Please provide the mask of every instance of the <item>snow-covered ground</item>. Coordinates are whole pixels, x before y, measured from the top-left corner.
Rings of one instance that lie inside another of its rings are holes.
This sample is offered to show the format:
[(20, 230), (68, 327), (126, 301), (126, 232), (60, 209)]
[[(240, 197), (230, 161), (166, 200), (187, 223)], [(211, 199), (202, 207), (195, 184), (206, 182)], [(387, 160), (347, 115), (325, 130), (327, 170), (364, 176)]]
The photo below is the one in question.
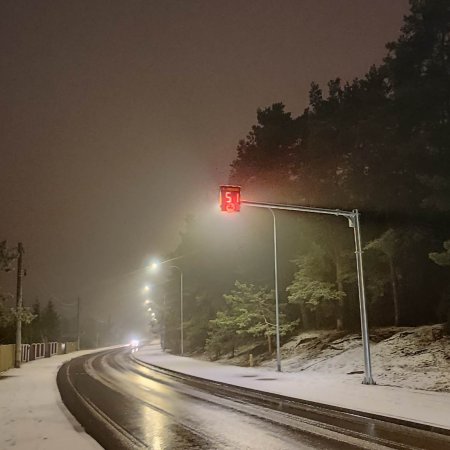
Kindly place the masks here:
[(56, 375), (59, 367), (67, 360), (91, 352), (81, 351), (65, 355), (60, 355), (42, 359), (23, 364), (20, 369), (11, 369), (0, 374), (0, 448), (4, 450), (8, 449), (27, 450), (91, 450), (103, 448), (87, 434), (62, 403), (56, 382)]
[[(443, 324), (417, 327), (389, 327), (372, 329), (370, 333), (373, 374), (378, 384), (434, 391), (450, 392), (450, 337), (445, 335)], [(331, 373), (347, 375), (364, 370), (361, 338), (359, 334), (349, 334), (344, 331), (317, 330), (304, 332), (293, 338), (281, 348), (284, 372), (310, 372), (326, 374)], [(225, 355), (216, 361), (228, 365), (247, 366), (252, 347), (240, 348), (233, 359)], [(257, 366), (276, 368), (276, 364), (273, 358), (267, 360), (267, 354), (262, 353), (259, 347), (259, 354), (252, 355)], [(206, 359), (206, 355), (197, 355), (201, 359)]]
[[(371, 333), (371, 351), (373, 371), (377, 384), (436, 391), (450, 392), (450, 338), (444, 335), (442, 325), (432, 325), (432, 326), (389, 328), (374, 329)], [(349, 373), (363, 371), (364, 367), (362, 355), (360, 334), (341, 336), (336, 332), (317, 331), (302, 334), (283, 346), (284, 370), (288, 372), (297, 372), (301, 371), (326, 374), (331, 373), (350, 376)], [(269, 367), (275, 367), (274, 361), (269, 361), (262, 364)]]
[[(347, 353), (336, 349), (336, 358), (325, 358), (324, 356), (307, 370), (293, 372), (295, 365), (299, 363), (299, 356), (292, 356), (286, 361), (282, 361), (282, 368), (291, 370), (280, 373), (270, 366), (250, 367), (242, 367), (172, 355), (162, 352), (158, 345), (145, 346), (133, 355), (145, 362), (169, 369), (204, 378), (248, 388), (321, 403), (417, 422), (443, 428), (450, 429), (450, 392), (433, 392), (415, 389), (406, 381), (402, 387), (385, 385), (384, 366), (378, 365), (389, 342), (394, 342), (399, 338), (393, 338), (378, 349), (377, 344), (373, 345), (375, 380), (379, 385), (362, 385), (363, 374), (347, 374), (360, 369), (362, 362), (362, 351), (360, 342), (350, 339), (341, 344), (350, 349)], [(426, 383), (427, 376), (418, 370), (415, 387)], [(395, 362), (400, 369), (402, 362)], [(393, 346), (399, 351), (398, 344)], [(449, 377), (449, 371), (443, 377)], [(390, 353), (386, 359), (392, 358)], [(416, 368), (421, 370), (418, 363)], [(285, 347), (284, 352), (289, 352)]]

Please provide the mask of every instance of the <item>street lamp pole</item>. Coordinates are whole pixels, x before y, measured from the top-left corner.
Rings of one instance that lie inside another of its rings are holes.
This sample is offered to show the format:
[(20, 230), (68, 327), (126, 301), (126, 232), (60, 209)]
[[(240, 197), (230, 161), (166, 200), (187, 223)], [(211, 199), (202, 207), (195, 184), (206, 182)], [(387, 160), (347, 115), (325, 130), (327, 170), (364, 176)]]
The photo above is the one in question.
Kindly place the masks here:
[(180, 274), (180, 352), (181, 356), (184, 356), (184, 328), (183, 324), (184, 320), (184, 316), (183, 295), (183, 271), (177, 266), (171, 265), (170, 268), (173, 268), (178, 270)]
[(163, 351), (165, 351), (166, 331), (166, 294), (164, 294), (163, 299), (162, 321), (161, 340), (161, 346)]
[(276, 348), (277, 372), (281, 372), (280, 342), (279, 319), (279, 305), (278, 284), (277, 249), (277, 238), (276, 217), (273, 209), (269, 208), (270, 211), (273, 217), (274, 251), (274, 275), (275, 297), (275, 304), (276, 326)]
[(77, 300), (77, 350), (80, 350), (80, 308), (81, 304), (80, 303), (80, 297), (78, 297)]
[(180, 326), (180, 338), (181, 346), (180, 344), (181, 350), (181, 356), (185, 355), (184, 354), (184, 323), (183, 310), (184, 312), (183, 303), (183, 273), (180, 268)]

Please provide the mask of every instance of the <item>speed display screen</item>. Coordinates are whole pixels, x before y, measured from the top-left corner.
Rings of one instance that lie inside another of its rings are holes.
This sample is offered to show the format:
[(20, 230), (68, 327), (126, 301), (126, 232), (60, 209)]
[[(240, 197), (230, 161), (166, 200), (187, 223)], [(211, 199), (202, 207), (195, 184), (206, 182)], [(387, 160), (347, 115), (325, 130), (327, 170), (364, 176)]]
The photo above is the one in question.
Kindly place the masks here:
[(232, 185), (220, 185), (220, 207), (221, 211), (230, 213), (235, 212), (239, 212), (241, 203), (241, 187)]

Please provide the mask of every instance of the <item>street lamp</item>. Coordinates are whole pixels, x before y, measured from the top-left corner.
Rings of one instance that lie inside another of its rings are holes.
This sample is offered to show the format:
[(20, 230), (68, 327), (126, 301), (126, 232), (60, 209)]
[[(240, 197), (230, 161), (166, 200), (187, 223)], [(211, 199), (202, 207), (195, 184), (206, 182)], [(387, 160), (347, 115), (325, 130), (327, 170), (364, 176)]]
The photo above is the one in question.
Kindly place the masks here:
[[(174, 265), (170, 265), (169, 268), (175, 269), (179, 271), (180, 275), (180, 352), (181, 356), (184, 356), (184, 335), (183, 320), (184, 322), (183, 313), (183, 272), (180, 267)], [(151, 264), (150, 268), (154, 270), (158, 268), (161, 265), (165, 262), (159, 263), (154, 262), (156, 263)]]
[[(275, 303), (275, 319), (276, 349), (277, 372), (281, 372), (281, 360), (280, 341), (279, 318), (279, 304), (278, 281), (277, 245), (277, 238), (276, 217), (273, 209), (268, 208), (273, 216), (273, 234), (274, 256), (274, 281)], [(242, 203), (240, 193), (241, 188), (238, 186), (231, 186), (228, 185), (220, 187), (220, 209), (224, 212), (231, 213), (240, 211)]]
[(277, 252), (277, 238), (276, 217), (273, 209), (269, 209), (273, 217), (274, 249), (274, 277), (275, 299), (276, 327), (276, 348), (277, 370), (279, 372), (281, 372), (281, 363), (280, 342), (279, 319), (279, 306), (278, 283), (278, 275)]

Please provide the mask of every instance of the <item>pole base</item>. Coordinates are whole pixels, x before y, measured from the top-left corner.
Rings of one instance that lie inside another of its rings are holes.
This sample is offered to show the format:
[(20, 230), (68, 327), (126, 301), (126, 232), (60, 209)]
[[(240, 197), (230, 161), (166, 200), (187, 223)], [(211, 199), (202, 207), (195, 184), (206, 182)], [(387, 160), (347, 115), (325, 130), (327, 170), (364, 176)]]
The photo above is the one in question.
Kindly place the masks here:
[(363, 382), (362, 380), (362, 384), (367, 385), (376, 385), (376, 383), (373, 379), (372, 377), (364, 377)]

